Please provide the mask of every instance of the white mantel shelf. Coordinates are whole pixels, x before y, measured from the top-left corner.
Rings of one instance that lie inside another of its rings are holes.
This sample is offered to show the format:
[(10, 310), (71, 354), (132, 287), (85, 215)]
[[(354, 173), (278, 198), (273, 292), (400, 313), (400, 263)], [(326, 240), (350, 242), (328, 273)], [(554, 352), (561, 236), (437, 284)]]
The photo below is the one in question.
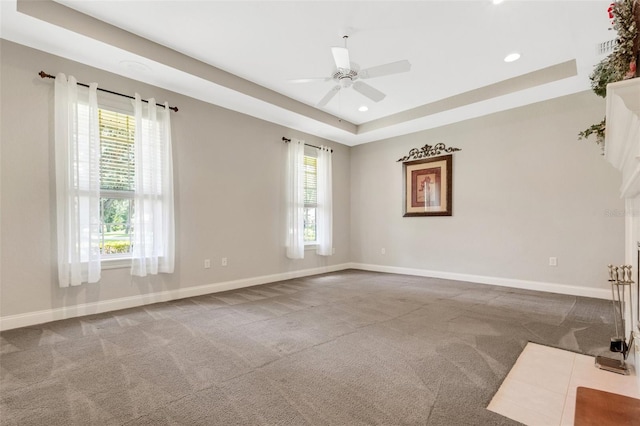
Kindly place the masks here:
[(636, 78), (613, 83), (607, 85), (606, 110), (605, 158), (615, 167), (622, 172), (622, 184), (620, 190), (620, 196), (626, 198), (633, 198), (640, 195), (640, 78)]

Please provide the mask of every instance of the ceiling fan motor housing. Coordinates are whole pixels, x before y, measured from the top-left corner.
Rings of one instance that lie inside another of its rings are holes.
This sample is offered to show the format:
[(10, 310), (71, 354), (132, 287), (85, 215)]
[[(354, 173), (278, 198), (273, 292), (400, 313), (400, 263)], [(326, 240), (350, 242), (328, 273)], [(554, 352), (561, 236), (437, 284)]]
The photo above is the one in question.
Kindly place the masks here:
[(358, 75), (356, 71), (352, 70), (343, 69), (339, 69), (336, 73), (333, 74), (332, 78), (337, 82), (344, 88), (350, 87), (355, 79), (357, 79)]

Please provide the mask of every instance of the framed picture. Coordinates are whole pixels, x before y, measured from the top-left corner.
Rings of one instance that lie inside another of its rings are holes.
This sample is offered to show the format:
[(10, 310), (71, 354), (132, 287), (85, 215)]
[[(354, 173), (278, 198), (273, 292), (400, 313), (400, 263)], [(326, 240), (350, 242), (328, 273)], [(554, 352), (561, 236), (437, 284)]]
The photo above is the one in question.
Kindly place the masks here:
[(404, 209), (404, 217), (419, 216), (452, 216), (452, 155), (447, 155), (421, 160), (403, 162)]

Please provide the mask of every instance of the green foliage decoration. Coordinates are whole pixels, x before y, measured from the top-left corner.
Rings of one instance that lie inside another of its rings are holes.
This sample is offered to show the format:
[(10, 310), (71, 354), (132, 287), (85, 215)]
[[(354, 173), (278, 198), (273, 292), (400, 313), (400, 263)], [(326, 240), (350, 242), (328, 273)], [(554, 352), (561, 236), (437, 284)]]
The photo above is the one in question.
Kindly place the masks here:
[[(637, 77), (637, 60), (640, 47), (640, 34), (638, 30), (640, 19), (640, 4), (638, 0), (619, 0), (611, 4), (609, 11), (610, 15), (613, 19), (613, 29), (617, 32), (616, 45), (613, 51), (599, 63), (595, 66), (590, 76), (591, 88), (596, 95), (605, 98), (607, 84), (630, 78)], [(586, 139), (593, 135), (600, 146), (604, 149), (606, 118), (599, 123), (595, 124), (579, 133), (579, 139)]]
[(622, 80), (617, 76), (619, 74), (610, 62), (609, 58), (607, 57), (595, 66), (594, 70), (590, 76), (591, 83), (591, 87), (594, 93), (602, 98), (606, 98), (606, 87), (608, 83)]
[(591, 126), (578, 134), (579, 140), (586, 139), (595, 134), (596, 141), (600, 146), (604, 148), (605, 124), (606, 120), (604, 119), (599, 123)]

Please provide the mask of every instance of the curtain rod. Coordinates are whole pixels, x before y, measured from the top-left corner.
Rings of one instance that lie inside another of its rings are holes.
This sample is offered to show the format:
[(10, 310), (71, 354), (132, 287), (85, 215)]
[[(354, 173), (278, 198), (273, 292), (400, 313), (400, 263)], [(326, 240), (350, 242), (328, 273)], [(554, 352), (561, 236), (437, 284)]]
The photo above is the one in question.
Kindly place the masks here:
[[(135, 97), (128, 95), (108, 90), (104, 89), (98, 87), (97, 90), (108, 93), (124, 97), (131, 99), (135, 99)], [(48, 74), (43, 71), (40, 71), (39, 76), (44, 79), (45, 78), (51, 78), (55, 80), (56, 76)], [(178, 107), (169, 107), (169, 109), (175, 111), (173, 112), (178, 112)], [(89, 85), (82, 83), (77, 82), (77, 84), (84, 87), (89, 87)], [(142, 102), (148, 103), (150, 101), (142, 99)], [(162, 104), (156, 103), (157, 106), (164, 107)]]
[[(312, 147), (317, 149), (321, 149), (322, 148), (311, 144), (304, 143), (304, 145)], [(284, 137), (282, 137), (282, 140), (286, 143), (292, 142), (291, 141), (291, 139)], [(333, 153), (333, 149), (330, 149), (330, 152)]]

